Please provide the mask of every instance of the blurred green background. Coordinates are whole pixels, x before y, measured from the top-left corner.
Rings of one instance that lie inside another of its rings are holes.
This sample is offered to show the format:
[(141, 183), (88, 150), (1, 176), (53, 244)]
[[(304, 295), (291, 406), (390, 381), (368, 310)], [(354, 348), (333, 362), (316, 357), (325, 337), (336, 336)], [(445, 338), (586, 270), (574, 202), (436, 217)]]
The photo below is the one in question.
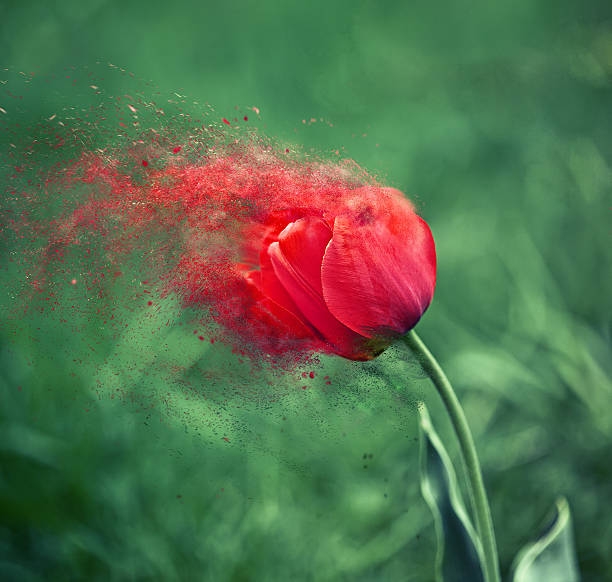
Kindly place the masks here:
[[(572, 507), (579, 563), (585, 582), (612, 580), (612, 395), (610, 345), (611, 272), (610, 201), (612, 138), (612, 5), (608, 2), (533, 1), (452, 3), (414, 2), (122, 2), (110, 1), (3, 2), (0, 8), (0, 66), (49, 77), (48, 89), (29, 96), (25, 110), (32, 124), (72, 101), (60, 79), (66, 67), (84, 68), (110, 62), (154, 84), (162, 96), (176, 92), (213, 105), (220, 118), (252, 106), (260, 109), (259, 129), (268, 135), (318, 151), (337, 151), (413, 197), (437, 239), (439, 278), (434, 303), (417, 328), (455, 383), (475, 434), (491, 500), (504, 574), (519, 548), (532, 538), (558, 495), (566, 495)], [(256, 376), (224, 349), (193, 343), (180, 325), (160, 331), (163, 316), (180, 310), (169, 299), (158, 318), (135, 310), (129, 330), (117, 340), (84, 315), (79, 334), (47, 313), (12, 322), (19, 275), (7, 267), (2, 273), (0, 396), (0, 579), (4, 580), (433, 580), (434, 541), (432, 519), (419, 494), (415, 402), (424, 398), (455, 459), (454, 440), (433, 390), (398, 348), (365, 365), (325, 357), (314, 378)], [(131, 74), (106, 78), (104, 90), (118, 96), (135, 90)], [(0, 102), (10, 120), (12, 103), (1, 85)], [(183, 371), (168, 382), (169, 366)], [(9, 150), (3, 135), (2, 156)]]

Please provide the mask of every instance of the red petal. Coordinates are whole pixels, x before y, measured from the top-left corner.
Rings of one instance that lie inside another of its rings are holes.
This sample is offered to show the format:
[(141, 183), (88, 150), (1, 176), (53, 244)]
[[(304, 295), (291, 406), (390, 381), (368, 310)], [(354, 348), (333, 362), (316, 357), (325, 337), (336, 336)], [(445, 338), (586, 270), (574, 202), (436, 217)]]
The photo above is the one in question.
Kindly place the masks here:
[(321, 263), (325, 250), (325, 244), (329, 236), (329, 227), (320, 219), (311, 217), (298, 220), (290, 225), (279, 235), (279, 241), (271, 244), (268, 248), (268, 254), (277, 277), (299, 310), (304, 320), (320, 333), (323, 338), (333, 346), (334, 350), (345, 356), (362, 359), (364, 338), (343, 325), (330, 313), (323, 298), (319, 272)]
[(314, 336), (312, 332), (308, 326), (304, 324), (298, 309), (295, 304), (277, 279), (270, 264), (269, 269), (263, 269), (259, 271), (252, 271), (247, 274), (247, 282), (255, 288), (259, 295), (256, 299), (266, 311), (285, 327), (286, 331), (297, 337), (303, 337)]
[(321, 277), (321, 263), (326, 247), (332, 236), (332, 231), (324, 220), (314, 217), (306, 217), (291, 223), (281, 232), (278, 238), (279, 245), (283, 255), (296, 272), (298, 276), (304, 279), (305, 284), (312, 288), (316, 293), (322, 297)]
[(434, 292), (436, 273), (436, 260), (434, 242), (428, 225), (407, 206), (401, 205), (395, 212), (377, 217), (365, 224), (348, 217), (337, 217), (334, 225), (332, 239), (327, 248), (322, 265), (322, 281), (323, 293), (327, 306), (335, 318), (354, 331), (367, 337), (393, 337), (404, 334), (416, 324), (430, 303)]
[[(268, 248), (271, 243), (278, 241), (281, 231), (287, 228), (287, 223), (302, 214), (298, 209), (283, 211), (272, 217), (263, 232), (255, 231), (252, 234), (254, 238), (261, 237), (263, 241), (259, 255), (259, 270), (250, 271), (246, 276), (248, 283), (257, 290), (258, 295), (257, 300), (265, 311), (284, 326), (286, 331), (297, 337), (311, 337), (319, 341), (318, 335), (296, 305), (292, 298), (277, 278), (268, 253)], [(329, 227), (325, 224), (326, 234), (325, 245), (329, 241), (331, 234)], [(319, 256), (323, 256), (324, 247)], [(320, 266), (320, 257), (317, 262)]]

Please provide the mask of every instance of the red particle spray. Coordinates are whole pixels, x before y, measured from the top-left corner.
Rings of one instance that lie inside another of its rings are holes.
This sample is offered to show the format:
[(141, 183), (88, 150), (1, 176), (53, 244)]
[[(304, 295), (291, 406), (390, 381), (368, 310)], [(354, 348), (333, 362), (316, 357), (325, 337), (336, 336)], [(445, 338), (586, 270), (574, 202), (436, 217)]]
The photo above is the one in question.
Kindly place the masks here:
[[(154, 116), (147, 127), (112, 133), (108, 144), (100, 148), (95, 141), (99, 128), (114, 118), (99, 106), (72, 127), (58, 125), (58, 119), (47, 120), (39, 126), (35, 148), (57, 152), (55, 168), (37, 171), (34, 155), (15, 157), (5, 191), (10, 204), (0, 205), (12, 236), (22, 241), (26, 250), (18, 260), (31, 292), (39, 294), (62, 272), (79, 272), (79, 285), (71, 292), (82, 292), (100, 320), (124, 327), (123, 323), (111, 318), (113, 285), (131, 286), (131, 299), (136, 305), (152, 293), (161, 300), (171, 295), (179, 298), (182, 308), (191, 312), (203, 333), (197, 336), (236, 347), (235, 353), (271, 367), (288, 369), (308, 361), (320, 345), (308, 338), (297, 336), (254, 298), (245, 274), (257, 268), (261, 243), (270, 224), (291, 209), (300, 209), (311, 215), (339, 212), (358, 203), (355, 192), (365, 184), (376, 186), (375, 181), (350, 160), (331, 162), (314, 157), (286, 156), (290, 149), (232, 124), (224, 117), (221, 124), (195, 119), (183, 112), (172, 122), (162, 108), (143, 100), (127, 107), (143, 124), (148, 113)], [(140, 277), (129, 275), (136, 261)], [(23, 165), (29, 165), (28, 179), (24, 178)], [(116, 107), (126, 110), (120, 99)]]

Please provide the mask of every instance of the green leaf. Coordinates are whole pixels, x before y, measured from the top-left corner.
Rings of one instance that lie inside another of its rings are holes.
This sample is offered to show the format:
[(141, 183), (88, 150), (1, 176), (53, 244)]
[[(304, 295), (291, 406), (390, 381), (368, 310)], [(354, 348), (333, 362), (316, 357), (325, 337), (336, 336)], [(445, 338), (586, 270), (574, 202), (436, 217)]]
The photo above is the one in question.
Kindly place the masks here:
[(568, 503), (565, 498), (559, 498), (556, 503), (553, 518), (536, 541), (529, 544), (519, 552), (515, 560), (513, 582), (579, 582), (580, 578), (575, 554), (570, 512)]
[(420, 408), (420, 448), (421, 470), (421, 492), (433, 514), (437, 537), (436, 578), (439, 582), (484, 582), (481, 544), (463, 506), (454, 471), (450, 458), (432, 424), (426, 407), (423, 403)]

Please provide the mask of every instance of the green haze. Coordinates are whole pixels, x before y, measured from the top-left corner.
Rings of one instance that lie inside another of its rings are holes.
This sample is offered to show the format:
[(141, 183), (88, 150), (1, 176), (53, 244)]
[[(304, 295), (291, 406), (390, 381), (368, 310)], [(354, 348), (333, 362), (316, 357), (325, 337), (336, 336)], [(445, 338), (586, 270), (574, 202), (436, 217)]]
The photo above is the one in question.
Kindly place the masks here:
[[(526, 1), (495, 3), (373, 2), (129, 2), (65, 0), (61, 2), (3, 2), (0, 11), (0, 78), (34, 72), (42, 81), (21, 100), (8, 95), (11, 84), (0, 84), (0, 123), (10, 123), (16, 110), (31, 125), (83, 100), (64, 78), (75, 69), (82, 79), (94, 66), (109, 71), (103, 87), (111, 95), (129, 94), (150, 80), (150, 90), (160, 102), (175, 93), (212, 106), (218, 119), (257, 107), (252, 123), (268, 136), (318, 152), (338, 152), (411, 197), (435, 234), (439, 265), (436, 297), (417, 329), (456, 386), (473, 430), (491, 503), (504, 575), (520, 547), (532, 538), (560, 494), (568, 498), (572, 511), (579, 564), (585, 582), (612, 580), (612, 463), (611, 301), (612, 5), (608, 2)], [(433, 389), (398, 347), (368, 365), (324, 357), (313, 379), (253, 372), (226, 349), (204, 342), (186, 344), (179, 307), (169, 298), (153, 318), (144, 309), (131, 312), (129, 330), (115, 338), (83, 313), (79, 334), (61, 323), (78, 291), (56, 310), (14, 322), (21, 275), (4, 264), (14, 243), (3, 247), (0, 310), (0, 579), (11, 581), (268, 581), (433, 581), (435, 542), (432, 518), (419, 492), (416, 401), (424, 399), (455, 461), (458, 447)], [(3, 169), (11, 146), (3, 131), (0, 148)], [(175, 327), (162, 327), (170, 315), (176, 315)]]

